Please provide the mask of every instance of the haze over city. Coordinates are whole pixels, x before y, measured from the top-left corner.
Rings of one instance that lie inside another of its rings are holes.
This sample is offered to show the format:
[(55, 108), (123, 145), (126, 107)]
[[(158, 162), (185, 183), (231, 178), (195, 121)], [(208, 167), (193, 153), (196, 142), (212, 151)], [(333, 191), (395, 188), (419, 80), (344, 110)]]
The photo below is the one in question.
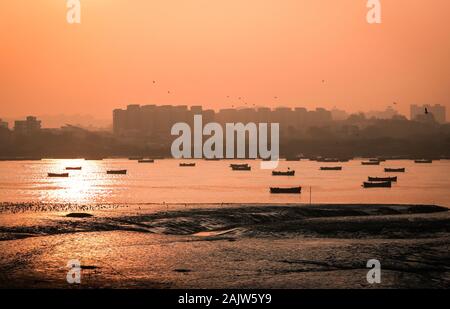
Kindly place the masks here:
[(179, 2), (176, 6), (166, 1), (87, 1), (82, 1), (82, 22), (78, 25), (68, 25), (65, 19), (65, 1), (18, 1), (3, 1), (0, 5), (0, 38), (3, 43), (0, 52), (0, 84), (0, 118), (11, 118), (29, 115), (89, 115), (97, 119), (111, 119), (111, 110), (129, 104), (143, 104), (199, 105), (214, 109), (252, 105), (273, 107), (281, 106), (331, 109), (335, 107), (351, 112), (382, 110), (394, 103), (401, 114), (409, 115), (409, 104), (442, 104), (450, 111), (448, 86), (450, 82), (449, 67), (450, 42), (448, 38), (450, 2), (443, 0), (435, 0), (432, 5), (420, 0), (383, 1), (383, 24), (370, 26), (365, 19), (367, 10), (365, 1), (342, 0), (266, 1), (213, 1), (200, 0)]

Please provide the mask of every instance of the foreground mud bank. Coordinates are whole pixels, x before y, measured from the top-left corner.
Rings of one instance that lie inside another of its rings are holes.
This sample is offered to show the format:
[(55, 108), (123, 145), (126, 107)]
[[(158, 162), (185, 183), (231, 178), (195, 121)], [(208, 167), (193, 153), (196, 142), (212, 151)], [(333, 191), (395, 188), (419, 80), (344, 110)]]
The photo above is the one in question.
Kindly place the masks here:
[[(88, 216), (78, 214), (62, 213), (35, 218), (25, 224), (0, 224), (0, 288), (21, 287), (30, 288), (43, 287), (74, 288), (66, 282), (67, 262), (72, 259), (81, 260), (83, 276), (79, 288), (254, 288), (434, 288), (450, 287), (450, 215), (448, 209), (430, 205), (360, 205), (213, 205), (193, 208), (155, 211), (145, 208), (104, 213), (90, 212)], [(382, 283), (375, 285), (368, 284), (366, 278), (367, 271), (366, 264), (369, 259), (379, 259), (382, 270)]]

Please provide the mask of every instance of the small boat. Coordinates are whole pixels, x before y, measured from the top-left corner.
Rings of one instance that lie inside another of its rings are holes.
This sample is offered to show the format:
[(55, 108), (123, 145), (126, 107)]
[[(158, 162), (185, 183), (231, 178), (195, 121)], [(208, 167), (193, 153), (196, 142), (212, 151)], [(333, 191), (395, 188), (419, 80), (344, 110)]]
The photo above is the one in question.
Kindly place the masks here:
[(364, 188), (390, 188), (392, 185), (393, 184), (389, 181), (385, 181), (387, 182), (364, 182), (363, 185)]
[(87, 161), (101, 161), (105, 158), (101, 157), (88, 157), (84, 159)]
[(138, 159), (138, 163), (154, 163), (154, 159), (140, 159), (139, 161)]
[(230, 164), (231, 169), (232, 168), (236, 167), (238, 168), (242, 167), (246, 167), (250, 165), (246, 163), (243, 164)]
[(380, 161), (364, 161), (360, 163), (363, 165), (380, 165)]
[(320, 170), (325, 171), (338, 171), (342, 170), (342, 167), (341, 166), (338, 166), (334, 167), (320, 167)]
[(284, 188), (274, 187), (270, 187), (270, 193), (273, 194), (300, 194), (301, 192), (301, 187)]
[(385, 168), (384, 171), (387, 172), (396, 172), (403, 173), (405, 172), (405, 168)]
[(235, 165), (230, 167), (233, 169), (231, 170), (236, 171), (249, 171), (251, 170), (251, 166), (247, 165)]
[(295, 176), (295, 170), (290, 170), (286, 171), (272, 171), (272, 175), (275, 176)]
[(416, 160), (413, 162), (420, 164), (429, 164), (433, 162), (431, 159), (419, 159), (421, 160)]
[(393, 177), (370, 177), (369, 175), (368, 180), (368, 181), (373, 182), (386, 182), (388, 181), (393, 182), (397, 182), (397, 176)]
[(69, 177), (69, 173), (48, 173), (48, 177), (54, 177), (52, 178), (59, 177)]
[(318, 161), (316, 162), (322, 162), (335, 163), (340, 162), (340, 160), (336, 158), (320, 158), (316, 160)]
[(195, 167), (196, 165), (196, 163), (180, 163), (179, 166), (182, 167)]
[(82, 167), (66, 167), (66, 170), (82, 170)]
[(109, 170), (108, 169), (107, 174), (119, 175), (123, 175), (127, 174), (127, 170)]

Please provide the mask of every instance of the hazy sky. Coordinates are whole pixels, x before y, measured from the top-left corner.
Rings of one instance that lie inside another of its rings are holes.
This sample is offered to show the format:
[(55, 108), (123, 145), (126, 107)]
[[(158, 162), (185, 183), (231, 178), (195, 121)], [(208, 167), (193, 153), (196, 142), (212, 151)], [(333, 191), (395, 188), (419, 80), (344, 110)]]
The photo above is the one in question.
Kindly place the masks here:
[(35, 114), (91, 114), (96, 117), (110, 117), (112, 109), (130, 104), (199, 104), (214, 108), (248, 105), (321, 107), (331, 108), (336, 107), (350, 111), (383, 109), (396, 100), (401, 112), (406, 113), (413, 103), (440, 103), (450, 108), (450, 0), (382, 0), (382, 25), (369, 25), (366, 21), (366, 0), (82, 0), (81, 25), (71, 25), (66, 22), (66, 0), (1, 0), (0, 5), (0, 116)]

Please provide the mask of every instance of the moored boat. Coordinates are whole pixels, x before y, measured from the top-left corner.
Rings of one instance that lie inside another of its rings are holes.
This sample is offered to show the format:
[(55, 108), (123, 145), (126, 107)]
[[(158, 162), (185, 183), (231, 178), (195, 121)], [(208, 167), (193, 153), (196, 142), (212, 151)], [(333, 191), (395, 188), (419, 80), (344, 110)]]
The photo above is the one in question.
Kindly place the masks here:
[(87, 161), (101, 161), (105, 158), (101, 157), (88, 157), (84, 159)]
[(249, 171), (251, 170), (251, 166), (247, 165), (232, 165), (231, 167), (233, 171)]
[(416, 160), (413, 162), (420, 164), (429, 164), (433, 162), (431, 159), (418, 159), (420, 160)]
[(275, 176), (295, 176), (295, 170), (290, 170), (286, 171), (272, 171), (272, 175)]
[(127, 174), (127, 170), (109, 170), (108, 169), (107, 174), (119, 175), (123, 175)]
[(282, 188), (276, 187), (270, 187), (270, 193), (273, 194), (300, 194), (301, 192), (301, 187)]
[(182, 167), (195, 167), (196, 165), (196, 163), (180, 163), (179, 166)]
[(397, 182), (397, 178), (396, 176), (394, 177), (370, 177), (369, 175), (368, 180), (368, 181), (373, 182), (386, 182), (388, 181), (393, 182)]
[(82, 170), (82, 167), (67, 167), (64, 169), (69, 170)]
[(48, 177), (54, 177), (52, 178), (59, 177), (69, 177), (69, 173), (48, 173)]
[(364, 188), (390, 188), (392, 185), (393, 184), (389, 181), (385, 181), (387, 182), (364, 182), (363, 185)]
[(323, 162), (334, 163), (340, 162), (340, 159), (336, 158), (319, 158), (315, 161), (319, 162)]
[(406, 169), (404, 168), (385, 168), (384, 171), (387, 172), (395, 172), (404, 173)]
[(338, 171), (342, 170), (342, 167), (340, 166), (337, 166), (333, 167), (320, 167), (320, 170), (325, 171)]
[(138, 163), (154, 163), (154, 159), (140, 159), (139, 161), (138, 159)]
[(244, 163), (242, 164), (230, 164), (231, 169), (232, 168), (236, 167), (238, 168), (250, 166), (249, 165), (248, 163)]
[(364, 161), (360, 163), (363, 165), (380, 165), (380, 161)]

